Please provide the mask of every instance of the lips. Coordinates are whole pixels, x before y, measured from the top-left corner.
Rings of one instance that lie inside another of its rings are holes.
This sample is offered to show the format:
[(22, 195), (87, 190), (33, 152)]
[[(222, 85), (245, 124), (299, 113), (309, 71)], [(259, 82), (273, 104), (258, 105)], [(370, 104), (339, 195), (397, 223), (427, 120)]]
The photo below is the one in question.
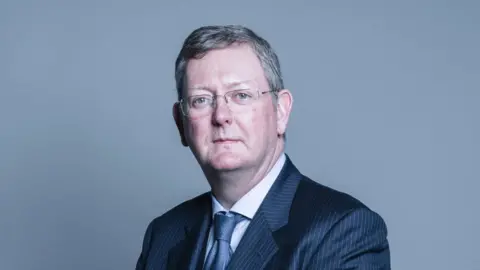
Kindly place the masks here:
[(222, 138), (218, 139), (214, 139), (213, 142), (216, 143), (233, 143), (238, 142), (241, 140), (234, 138)]

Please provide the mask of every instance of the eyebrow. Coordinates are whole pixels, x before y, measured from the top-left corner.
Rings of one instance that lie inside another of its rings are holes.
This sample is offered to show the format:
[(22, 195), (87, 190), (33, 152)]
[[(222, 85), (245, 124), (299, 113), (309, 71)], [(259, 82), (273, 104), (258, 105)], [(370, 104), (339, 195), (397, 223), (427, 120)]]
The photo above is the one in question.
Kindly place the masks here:
[[(237, 81), (231, 82), (224, 84), (227, 89), (230, 88), (241, 85), (245, 85), (252, 86), (251, 83), (254, 81), (252, 80), (245, 80), (241, 81)], [(216, 87), (212, 87), (208, 85), (204, 85), (200, 84), (192, 87), (188, 87), (188, 89), (195, 90), (210, 90)]]

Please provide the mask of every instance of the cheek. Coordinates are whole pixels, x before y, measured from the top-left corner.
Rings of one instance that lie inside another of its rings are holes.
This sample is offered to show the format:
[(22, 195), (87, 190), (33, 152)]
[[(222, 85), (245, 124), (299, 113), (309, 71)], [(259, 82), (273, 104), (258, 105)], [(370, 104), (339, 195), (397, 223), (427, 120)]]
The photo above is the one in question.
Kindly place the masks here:
[(208, 133), (206, 129), (209, 128), (207, 127), (209, 126), (202, 122), (204, 121), (200, 121), (196, 120), (198, 121), (191, 122), (188, 124), (187, 129), (187, 133), (189, 137), (190, 140), (198, 144), (200, 142), (205, 140), (205, 137)]
[(258, 126), (258, 116), (259, 110), (255, 108), (252, 108), (251, 110), (243, 112), (242, 113), (237, 115), (236, 120), (236, 122), (239, 127), (245, 134), (243, 135), (249, 135), (247, 136), (251, 137), (257, 133), (258, 133)]
[(251, 140), (257, 141), (264, 137), (261, 134), (265, 134), (269, 128), (271, 124), (270, 116), (267, 110), (263, 108), (252, 108), (248, 113), (244, 113), (241, 118), (239, 122), (243, 131), (247, 133)]

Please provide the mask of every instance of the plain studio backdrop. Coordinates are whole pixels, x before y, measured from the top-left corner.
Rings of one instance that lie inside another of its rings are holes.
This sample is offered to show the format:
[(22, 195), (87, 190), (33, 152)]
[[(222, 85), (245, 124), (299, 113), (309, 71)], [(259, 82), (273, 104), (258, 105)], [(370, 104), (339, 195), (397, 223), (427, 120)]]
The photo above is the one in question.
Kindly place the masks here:
[(205, 24), (244, 24), (270, 41), (280, 57), (286, 85), (293, 93), (295, 101), (288, 133), (287, 152), (302, 172), (319, 182), (354, 195), (383, 216), (388, 226), (393, 269), (478, 270), (480, 266), (479, 246), (480, 240), (479, 196), (480, 164), (479, 126), (480, 106), (480, 4), (476, 1), (374, 1), (311, 1), (283, 4), (278, 1), (210, 1), (179, 1), (175, 4), (157, 1), (17, 1), (1, 1), (0, 9), (0, 268), (12, 270), (83, 269), (133, 269), (140, 251), (144, 231), (151, 220), (173, 206), (208, 189), (207, 183), (189, 150), (181, 146), (171, 115), (171, 106), (175, 100), (174, 61), (184, 39), (193, 29)]

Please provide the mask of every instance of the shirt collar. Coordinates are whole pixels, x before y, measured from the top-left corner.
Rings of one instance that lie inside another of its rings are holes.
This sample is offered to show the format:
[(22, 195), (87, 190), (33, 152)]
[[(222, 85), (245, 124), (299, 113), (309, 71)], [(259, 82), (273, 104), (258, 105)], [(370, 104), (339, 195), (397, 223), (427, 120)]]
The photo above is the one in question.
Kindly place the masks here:
[[(234, 204), (230, 210), (231, 211), (238, 213), (250, 219), (253, 219), (253, 217), (257, 211), (271, 187), (280, 173), (280, 172), (283, 167), (286, 160), (286, 156), (283, 152), (278, 159), (275, 164), (266, 176), (255, 186), (239, 200)], [(212, 215), (214, 215), (218, 212), (223, 211), (228, 212), (218, 201), (211, 193), (212, 203)]]

